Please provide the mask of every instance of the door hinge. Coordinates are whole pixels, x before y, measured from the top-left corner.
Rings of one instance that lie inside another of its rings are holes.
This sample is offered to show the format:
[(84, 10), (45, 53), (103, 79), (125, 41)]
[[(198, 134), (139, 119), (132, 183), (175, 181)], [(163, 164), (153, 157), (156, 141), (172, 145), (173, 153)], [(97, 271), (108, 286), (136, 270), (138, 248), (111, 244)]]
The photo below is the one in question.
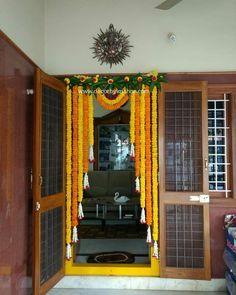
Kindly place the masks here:
[(190, 196), (189, 199), (190, 201), (204, 203), (209, 203), (210, 199), (209, 200), (209, 195), (200, 195), (198, 196)]
[(39, 202), (37, 201), (36, 200), (35, 206), (35, 210), (36, 212), (39, 211), (41, 206)]
[(33, 185), (33, 171), (31, 167), (30, 172), (30, 187), (32, 191)]

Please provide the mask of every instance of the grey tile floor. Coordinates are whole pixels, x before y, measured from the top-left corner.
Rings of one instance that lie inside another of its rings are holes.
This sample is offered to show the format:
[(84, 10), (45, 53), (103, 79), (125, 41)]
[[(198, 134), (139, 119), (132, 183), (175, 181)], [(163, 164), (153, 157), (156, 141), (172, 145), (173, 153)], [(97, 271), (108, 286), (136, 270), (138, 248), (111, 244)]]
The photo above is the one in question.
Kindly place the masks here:
[(201, 295), (224, 295), (228, 293), (224, 292), (198, 292), (190, 291), (186, 292), (182, 291), (167, 291), (151, 290), (147, 291), (143, 290), (128, 290), (118, 289), (120, 290), (114, 289), (52, 289), (46, 294), (49, 295)]

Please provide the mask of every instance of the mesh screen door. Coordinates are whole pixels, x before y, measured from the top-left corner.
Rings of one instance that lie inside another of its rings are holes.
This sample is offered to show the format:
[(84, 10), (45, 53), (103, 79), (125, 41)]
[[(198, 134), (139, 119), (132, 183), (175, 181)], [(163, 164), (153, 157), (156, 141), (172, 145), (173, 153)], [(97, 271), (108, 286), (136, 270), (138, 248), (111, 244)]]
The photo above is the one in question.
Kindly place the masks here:
[(160, 240), (161, 254), (161, 277), (205, 279), (210, 279), (209, 228), (208, 180), (207, 161), (207, 108), (206, 85), (204, 82), (179, 82), (177, 83), (170, 83), (163, 85), (163, 89), (160, 95), (159, 106), (159, 125), (160, 171), (160, 218), (161, 222), (160, 226), (161, 232)]
[(65, 88), (63, 83), (54, 78), (50, 77), (38, 70), (36, 76), (35, 118), (34, 158), (33, 188), (34, 190), (34, 277), (33, 284), (34, 294), (43, 294), (55, 284), (64, 274), (64, 236), (65, 222), (64, 218), (65, 212), (64, 165), (64, 100)]

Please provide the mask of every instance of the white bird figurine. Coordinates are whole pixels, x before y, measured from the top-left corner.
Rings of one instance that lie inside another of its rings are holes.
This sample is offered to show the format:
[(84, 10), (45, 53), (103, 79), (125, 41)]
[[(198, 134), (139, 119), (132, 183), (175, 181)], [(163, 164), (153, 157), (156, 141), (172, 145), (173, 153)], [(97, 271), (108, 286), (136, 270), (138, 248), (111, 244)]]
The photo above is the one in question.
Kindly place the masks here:
[(114, 201), (120, 203), (124, 203), (128, 201), (129, 200), (131, 200), (126, 196), (119, 196), (119, 192), (116, 192), (114, 197)]

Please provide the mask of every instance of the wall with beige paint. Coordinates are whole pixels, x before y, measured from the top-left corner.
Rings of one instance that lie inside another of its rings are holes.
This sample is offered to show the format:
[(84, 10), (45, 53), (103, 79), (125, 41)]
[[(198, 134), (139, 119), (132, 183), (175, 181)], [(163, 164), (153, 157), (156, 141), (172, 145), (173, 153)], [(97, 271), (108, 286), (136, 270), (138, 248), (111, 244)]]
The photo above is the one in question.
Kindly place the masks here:
[[(236, 70), (236, 40), (235, 36), (236, 26), (236, 0), (184, 0), (170, 10), (164, 12), (153, 8), (163, 0), (101, 0), (97, 1), (89, 0), (46, 0), (46, 67), (48, 72), (53, 74), (72, 73), (95, 73), (144, 72), (156, 69), (171, 72), (179, 71), (183, 72), (208, 71), (231, 71)], [(125, 61), (123, 66), (116, 66), (111, 69), (105, 65), (101, 66), (92, 56), (91, 48), (93, 41), (92, 36), (96, 36), (101, 27), (104, 31), (112, 22), (115, 27), (130, 35), (130, 41), (133, 46), (130, 58)], [(176, 44), (171, 43), (166, 36), (173, 31), (176, 35)]]
[(38, 65), (42, 68), (44, 68), (45, 57), (44, 54), (45, 42), (44, 38), (45, 24), (45, 0), (0, 0), (0, 29), (25, 53)]

